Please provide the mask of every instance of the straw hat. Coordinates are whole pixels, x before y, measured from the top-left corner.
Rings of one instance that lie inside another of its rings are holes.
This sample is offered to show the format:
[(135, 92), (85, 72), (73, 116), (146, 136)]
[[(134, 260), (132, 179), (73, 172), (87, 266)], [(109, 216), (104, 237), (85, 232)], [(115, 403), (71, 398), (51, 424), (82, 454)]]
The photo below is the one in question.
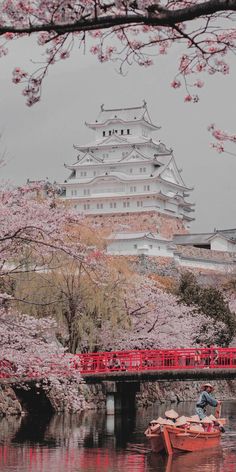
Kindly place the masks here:
[(160, 428), (160, 424), (156, 424), (150, 427), (152, 433), (153, 433), (159, 430)]
[(211, 415), (208, 416), (208, 418), (212, 421), (218, 421), (215, 416), (211, 414)]
[(175, 424), (175, 426), (181, 426), (185, 425), (188, 421), (188, 418), (184, 416), (182, 416), (178, 418)]
[(214, 390), (214, 386), (213, 385), (209, 383), (206, 383), (202, 385), (202, 389), (205, 389), (203, 388), (208, 387), (212, 389), (213, 390)]
[(165, 412), (165, 414), (166, 418), (176, 420), (179, 416), (179, 414), (174, 410), (172, 409)]
[(149, 423), (149, 425), (154, 425), (158, 423), (158, 421), (153, 419), (153, 421), (152, 419)]
[(203, 432), (204, 430), (203, 426), (200, 424), (194, 424), (196, 425), (191, 425), (189, 429), (189, 431), (196, 432)]
[(212, 421), (209, 417), (206, 417), (202, 419), (201, 422), (201, 423), (205, 424), (209, 424), (213, 422)]
[(200, 419), (198, 415), (193, 415), (187, 418), (187, 420), (188, 422), (193, 423), (200, 423)]
[(170, 420), (165, 418), (160, 417), (157, 419), (157, 423), (159, 423), (161, 425), (174, 425), (174, 422)]

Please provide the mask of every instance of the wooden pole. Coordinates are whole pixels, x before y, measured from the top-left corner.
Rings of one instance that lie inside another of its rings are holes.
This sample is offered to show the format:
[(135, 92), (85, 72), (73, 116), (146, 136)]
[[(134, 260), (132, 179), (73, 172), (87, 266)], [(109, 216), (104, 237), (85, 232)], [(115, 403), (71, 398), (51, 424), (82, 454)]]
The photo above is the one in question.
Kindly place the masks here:
[(221, 408), (222, 404), (220, 402), (216, 407), (215, 412), (215, 416), (217, 419), (221, 417)]
[(163, 436), (165, 448), (168, 455), (172, 455), (173, 453), (173, 451), (169, 435), (168, 430), (164, 425), (163, 429), (162, 434), (163, 432)]

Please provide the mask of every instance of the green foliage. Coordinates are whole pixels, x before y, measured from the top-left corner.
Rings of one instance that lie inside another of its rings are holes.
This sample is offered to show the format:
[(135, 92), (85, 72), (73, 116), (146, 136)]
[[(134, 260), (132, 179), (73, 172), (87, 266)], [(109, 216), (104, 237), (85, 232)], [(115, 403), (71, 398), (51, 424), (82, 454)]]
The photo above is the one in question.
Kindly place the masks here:
[[(217, 345), (225, 346), (230, 343), (236, 331), (236, 323), (235, 314), (230, 311), (228, 303), (225, 300), (221, 291), (213, 287), (202, 287), (198, 284), (195, 275), (189, 272), (186, 272), (182, 274), (177, 291), (177, 295), (181, 303), (184, 303), (189, 306), (193, 305), (196, 309), (196, 313), (202, 313), (211, 318), (214, 325), (214, 322), (219, 322), (223, 323), (222, 330), (216, 334), (214, 341)], [(205, 336), (208, 329), (207, 325), (203, 325), (201, 329), (200, 338)]]
[(57, 257), (56, 269), (41, 273), (20, 273), (15, 278), (15, 303), (18, 310), (36, 317), (52, 316), (57, 320), (58, 328), (57, 336), (60, 342), (68, 348), (69, 352), (75, 353), (85, 348), (91, 351), (98, 348), (99, 332), (106, 321), (110, 321), (111, 329), (127, 326), (128, 318), (124, 301), (123, 291), (125, 284), (125, 279), (111, 263), (105, 267), (101, 265), (94, 271), (88, 271), (87, 267), (68, 261), (65, 257), (62, 261)]
[(194, 304), (198, 304), (199, 297), (200, 287), (197, 283), (196, 279), (193, 273), (187, 271), (183, 273), (182, 272), (180, 280), (178, 288), (177, 286), (176, 294), (179, 298), (179, 301), (184, 303), (189, 306), (193, 305)]

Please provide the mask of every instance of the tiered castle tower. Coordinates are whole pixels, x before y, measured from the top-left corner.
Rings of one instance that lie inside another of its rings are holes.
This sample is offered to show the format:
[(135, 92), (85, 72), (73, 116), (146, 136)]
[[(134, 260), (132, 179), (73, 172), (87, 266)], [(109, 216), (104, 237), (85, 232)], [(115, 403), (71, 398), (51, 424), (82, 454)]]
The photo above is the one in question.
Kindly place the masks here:
[[(93, 142), (86, 145), (75, 145), (74, 147), (78, 153), (76, 163), (66, 166), (71, 172), (69, 177), (63, 185), (65, 189), (65, 198), (73, 203), (74, 207), (87, 215), (114, 216), (121, 215), (124, 221), (132, 215), (137, 223), (138, 212), (142, 214), (149, 213), (159, 215), (163, 222), (163, 217), (174, 219), (178, 224), (174, 226), (173, 232), (183, 232), (192, 220), (193, 204), (189, 203), (186, 199), (192, 189), (185, 185), (175, 161), (172, 150), (167, 148), (164, 144), (152, 137), (154, 132), (158, 132), (160, 127), (153, 124), (149, 114), (145, 100), (142, 106), (118, 109), (105, 109), (103, 104), (96, 120), (85, 125), (95, 132), (95, 138)], [(155, 227), (158, 228), (158, 218), (155, 218)], [(119, 221), (116, 217), (113, 221)], [(130, 229), (134, 229), (131, 223)], [(150, 227), (146, 229), (154, 229)]]

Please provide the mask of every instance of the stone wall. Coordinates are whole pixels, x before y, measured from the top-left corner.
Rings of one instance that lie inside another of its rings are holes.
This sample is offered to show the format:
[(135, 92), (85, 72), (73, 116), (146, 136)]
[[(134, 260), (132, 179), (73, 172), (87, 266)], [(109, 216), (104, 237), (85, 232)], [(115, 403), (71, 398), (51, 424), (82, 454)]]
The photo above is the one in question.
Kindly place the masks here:
[[(166, 402), (171, 402), (176, 403), (186, 401), (196, 401), (200, 392), (203, 382), (191, 381), (155, 381), (151, 382), (141, 382), (140, 387), (140, 392), (136, 393), (136, 407), (145, 407), (153, 405), (154, 403), (158, 404), (162, 404)], [(95, 384), (84, 384), (83, 391), (87, 404), (87, 408), (92, 409), (105, 409), (106, 405), (106, 394), (101, 383)], [(236, 381), (222, 380), (211, 382), (215, 386), (214, 395), (217, 399), (224, 400), (229, 400), (236, 399)]]
[(21, 415), (22, 413), (22, 407), (14, 391), (11, 387), (7, 386), (0, 386), (0, 416)]
[(178, 218), (153, 211), (148, 212), (124, 213), (105, 215), (86, 215), (84, 220), (93, 226), (97, 224), (101, 229), (103, 227), (108, 236), (112, 232), (131, 232), (144, 231), (158, 233), (163, 237), (171, 239), (174, 234), (183, 234), (188, 232), (186, 229), (182, 220)]
[[(154, 403), (176, 402), (189, 401), (196, 401), (200, 392), (203, 382), (191, 381), (168, 381), (156, 382), (151, 382), (140, 383), (140, 393), (136, 393), (136, 400), (137, 406), (148, 406)], [(227, 400), (236, 399), (236, 381), (226, 380), (220, 380), (211, 382), (214, 386), (214, 397), (221, 400)]]
[[(140, 391), (136, 395), (136, 407), (146, 407), (155, 404), (162, 404), (168, 402), (176, 403), (186, 401), (196, 401), (198, 397), (203, 382), (189, 381), (154, 381), (150, 382), (140, 382)], [(78, 397), (80, 404), (80, 411), (91, 409), (96, 410), (100, 409), (104, 410), (106, 407), (106, 392), (103, 383), (87, 384), (83, 380), (78, 386)], [(20, 403), (11, 387), (4, 387), (0, 386), (0, 416), (20, 415), (24, 414)], [(212, 382), (214, 386), (214, 395), (217, 399), (224, 400), (229, 400), (236, 399), (236, 381), (228, 380), (219, 380)], [(59, 398), (56, 394), (57, 400), (52, 400), (55, 412), (63, 412), (68, 410), (63, 403), (59, 401)], [(70, 414), (79, 410), (74, 411), (70, 410)]]
[(201, 260), (206, 260), (214, 262), (234, 262), (236, 257), (235, 253), (228, 252), (224, 251), (219, 251), (202, 248), (200, 248), (192, 246), (176, 245), (176, 249), (174, 252), (179, 255), (183, 257), (187, 257), (192, 259)]

